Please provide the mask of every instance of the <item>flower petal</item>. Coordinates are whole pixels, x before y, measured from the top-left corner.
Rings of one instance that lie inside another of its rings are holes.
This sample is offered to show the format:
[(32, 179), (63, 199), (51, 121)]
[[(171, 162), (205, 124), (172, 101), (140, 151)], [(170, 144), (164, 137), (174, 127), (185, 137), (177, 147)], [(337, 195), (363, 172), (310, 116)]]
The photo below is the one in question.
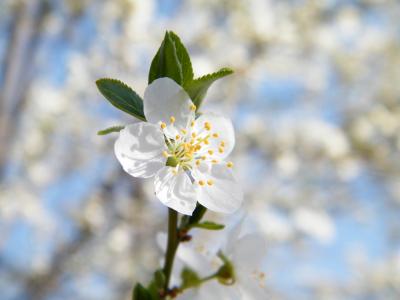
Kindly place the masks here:
[(119, 136), (114, 145), (114, 151), (117, 158), (125, 171), (132, 176), (145, 178), (153, 176), (166, 164), (166, 159), (162, 154), (163, 151), (167, 149), (163, 134), (159, 127), (149, 123), (141, 122), (126, 126), (122, 131), (121, 129)]
[[(168, 136), (173, 137), (177, 134), (179, 130), (186, 128), (190, 120), (194, 119), (194, 111), (190, 110), (193, 104), (185, 90), (174, 81), (171, 79), (166, 77), (164, 78), (160, 78), (152, 82), (146, 89), (144, 95), (144, 113), (147, 121), (157, 125), (163, 122), (167, 125), (165, 132)], [(172, 117), (175, 119), (172, 125), (170, 119)]]
[[(202, 145), (201, 152), (205, 154), (212, 159), (222, 159), (228, 156), (231, 152), (235, 144), (234, 128), (231, 121), (227, 118), (216, 114), (211, 113), (207, 113), (201, 115), (196, 121), (194, 125), (193, 131), (199, 136), (205, 136), (210, 135), (209, 141), (209, 145)], [(212, 154), (208, 153), (210, 149)]]
[(198, 202), (209, 209), (216, 212), (227, 213), (232, 213), (240, 207), (243, 199), (243, 193), (241, 188), (233, 176), (231, 169), (222, 164), (216, 164), (202, 163), (199, 167), (192, 170), (192, 174), (196, 181), (197, 188), (196, 191)]
[(178, 172), (176, 175), (173, 172), (175, 168), (169, 167), (164, 167), (156, 174), (155, 179), (155, 189), (156, 195), (162, 203), (171, 208), (183, 214), (187, 215), (191, 215), (196, 207), (195, 188), (190, 179), (188, 175), (183, 171)]

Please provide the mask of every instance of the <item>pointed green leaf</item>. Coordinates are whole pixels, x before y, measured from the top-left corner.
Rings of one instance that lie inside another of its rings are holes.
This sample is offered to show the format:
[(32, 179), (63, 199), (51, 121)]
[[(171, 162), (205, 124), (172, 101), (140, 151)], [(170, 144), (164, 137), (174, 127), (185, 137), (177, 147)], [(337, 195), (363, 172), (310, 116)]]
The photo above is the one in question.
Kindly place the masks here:
[(143, 111), (143, 102), (140, 96), (135, 93), (131, 88), (124, 83), (118, 80), (114, 79), (103, 78), (96, 81), (96, 84), (99, 90), (102, 94), (112, 105), (121, 110), (139, 119), (145, 121), (145, 117)]
[(205, 221), (201, 223), (196, 223), (191, 226), (194, 227), (210, 230), (220, 230), (224, 228), (225, 226), (226, 225), (216, 223), (209, 221)]
[(201, 284), (201, 280), (196, 272), (188, 267), (186, 267), (182, 270), (181, 275), (182, 282), (181, 287), (183, 289), (199, 286)]
[(121, 131), (126, 126), (113, 126), (99, 131), (98, 130), (97, 135), (106, 135), (110, 133), (117, 132)]
[(149, 73), (148, 83), (153, 82), (156, 78), (168, 77), (172, 79), (176, 82), (181, 85), (185, 84), (193, 79), (193, 72), (189, 54), (177, 35), (171, 31), (167, 31), (160, 47), (152, 61)]
[(186, 83), (184, 87), (187, 92), (191, 98), (194, 104), (199, 108), (209, 88), (213, 82), (221, 78), (233, 73), (233, 70), (227, 68), (223, 68), (218, 71), (214, 73), (206, 75)]
[(183, 44), (180, 39), (174, 32), (170, 31), (169, 32), (171, 38), (174, 42), (178, 59), (182, 67), (182, 74), (183, 78), (182, 85), (183, 85), (192, 80), (194, 76), (191, 62), (190, 57), (187, 50)]
[(139, 283), (137, 283), (134, 289), (133, 294), (132, 300), (152, 300), (152, 297), (149, 291), (145, 288)]

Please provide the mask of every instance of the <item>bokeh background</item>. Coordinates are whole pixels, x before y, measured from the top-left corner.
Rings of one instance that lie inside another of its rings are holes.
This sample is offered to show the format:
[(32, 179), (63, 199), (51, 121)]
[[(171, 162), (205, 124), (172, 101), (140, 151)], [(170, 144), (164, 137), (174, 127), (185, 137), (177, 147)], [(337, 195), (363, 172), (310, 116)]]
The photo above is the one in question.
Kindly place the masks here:
[(96, 136), (97, 129), (133, 122), (129, 116), (115, 109), (101, 97), (94, 83), (100, 77), (118, 78), (129, 84), (141, 95), (146, 87), (149, 65), (167, 29), (176, 31), (190, 51), (196, 75), (201, 75), (225, 66), (235, 69), (235, 73), (212, 86), (204, 106), (204, 110), (217, 110), (233, 118), (238, 142), (232, 160), (246, 192), (244, 208), (253, 229), (266, 237), (268, 249), (262, 268), (267, 275), (266, 286), (271, 299), (400, 299), (400, 3), (395, 0), (235, 0), (191, 0), (187, 1), (169, 0), (1, 0), (0, 5), (0, 296), (1, 300), (36, 299), (129, 299), (133, 281), (146, 280), (159, 263), (160, 251), (155, 242), (156, 233), (165, 228), (166, 210), (154, 196), (152, 181), (133, 178), (123, 173), (113, 153), (113, 145), (116, 135)]

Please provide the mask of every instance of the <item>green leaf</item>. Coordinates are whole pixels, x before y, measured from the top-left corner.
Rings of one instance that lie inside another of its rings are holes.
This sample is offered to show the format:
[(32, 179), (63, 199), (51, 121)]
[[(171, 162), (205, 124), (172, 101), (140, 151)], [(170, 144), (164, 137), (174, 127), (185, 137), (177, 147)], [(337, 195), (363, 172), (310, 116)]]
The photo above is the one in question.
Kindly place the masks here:
[(113, 126), (99, 131), (98, 130), (97, 135), (106, 135), (110, 133), (117, 132), (121, 131), (126, 126)]
[(201, 280), (198, 275), (195, 271), (187, 267), (186, 267), (182, 270), (181, 275), (182, 282), (181, 287), (183, 289), (199, 286), (201, 284)]
[(196, 223), (191, 226), (194, 227), (210, 230), (219, 230), (224, 229), (225, 225), (216, 223), (209, 221), (205, 221), (201, 223)]
[(143, 111), (143, 102), (140, 96), (135, 93), (131, 88), (124, 83), (118, 80), (114, 79), (103, 78), (96, 81), (96, 84), (99, 90), (102, 94), (112, 105), (121, 110), (139, 119), (145, 121), (145, 117)]
[(161, 270), (157, 270), (154, 274), (154, 282), (158, 288), (163, 288), (165, 284), (165, 275), (163, 271)]
[(185, 84), (184, 87), (187, 92), (195, 105), (199, 108), (211, 84), (217, 80), (233, 73), (233, 70), (227, 68), (223, 68), (218, 71), (214, 73), (206, 75), (191, 81)]
[(189, 54), (177, 35), (171, 31), (167, 31), (160, 47), (152, 61), (150, 68), (148, 82), (149, 84), (156, 79), (164, 77), (168, 77), (172, 79), (178, 84), (183, 85), (193, 79), (193, 72)]
[(145, 288), (139, 283), (137, 283), (134, 289), (133, 294), (132, 300), (153, 300), (153, 298), (149, 291)]

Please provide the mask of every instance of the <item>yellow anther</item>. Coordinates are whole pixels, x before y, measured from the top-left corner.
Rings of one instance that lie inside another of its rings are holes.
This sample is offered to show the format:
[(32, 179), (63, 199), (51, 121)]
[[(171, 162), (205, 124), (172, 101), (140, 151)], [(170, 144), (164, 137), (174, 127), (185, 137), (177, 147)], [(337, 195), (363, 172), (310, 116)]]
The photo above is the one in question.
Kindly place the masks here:
[(214, 180), (209, 179), (208, 181), (207, 179), (207, 184), (210, 186), (212, 186), (214, 182), (212, 181)]
[(201, 145), (196, 145), (195, 150), (197, 151), (201, 149)]
[(207, 130), (211, 130), (211, 124), (209, 122), (205, 122), (204, 124), (204, 128)]
[(191, 121), (191, 122), (190, 126), (193, 127), (194, 127), (195, 123), (195, 121)]
[(162, 154), (163, 156), (167, 158), (169, 155), (167, 151), (163, 151)]
[(219, 134), (217, 133), (213, 133), (213, 135), (211, 135), (215, 138), (218, 138), (219, 136)]
[(193, 131), (191, 135), (194, 139), (196, 137), (196, 133), (194, 132)]
[(196, 165), (199, 166), (201, 162), (201, 160), (196, 160)]
[(188, 132), (184, 129), (181, 129), (182, 134), (186, 135), (187, 133)]
[(234, 164), (231, 162), (229, 162), (225, 165), (229, 168), (232, 168)]
[(225, 147), (225, 142), (223, 141), (221, 141), (220, 144), (221, 147)]
[(211, 155), (213, 155), (214, 151), (212, 150), (208, 150), (208, 153)]
[(204, 186), (205, 184), (206, 183), (202, 180), (198, 180), (200, 181), (198, 182), (200, 186)]
[(224, 152), (224, 148), (223, 147), (219, 147), (218, 151), (220, 152), (218, 153), (223, 153)]
[(196, 105), (192, 104), (190, 106), (190, 110), (193, 111), (197, 110), (196, 109)]
[(168, 126), (163, 122), (162, 121), (160, 125), (161, 129), (164, 129)]
[(201, 156), (202, 161), (203, 160), (206, 160), (206, 156)]
[(176, 135), (175, 139), (178, 140), (180, 139), (180, 135)]
[(214, 159), (213, 158), (212, 163), (216, 164), (217, 162), (218, 164), (218, 160)]
[(209, 145), (209, 143), (208, 139), (206, 139), (203, 141), (205, 145)]
[(195, 142), (195, 140), (191, 139), (190, 141), (191, 142), (189, 143), (193, 145)]
[(174, 124), (173, 123), (175, 122), (175, 118), (176, 117), (172, 116), (170, 118), (170, 123)]

